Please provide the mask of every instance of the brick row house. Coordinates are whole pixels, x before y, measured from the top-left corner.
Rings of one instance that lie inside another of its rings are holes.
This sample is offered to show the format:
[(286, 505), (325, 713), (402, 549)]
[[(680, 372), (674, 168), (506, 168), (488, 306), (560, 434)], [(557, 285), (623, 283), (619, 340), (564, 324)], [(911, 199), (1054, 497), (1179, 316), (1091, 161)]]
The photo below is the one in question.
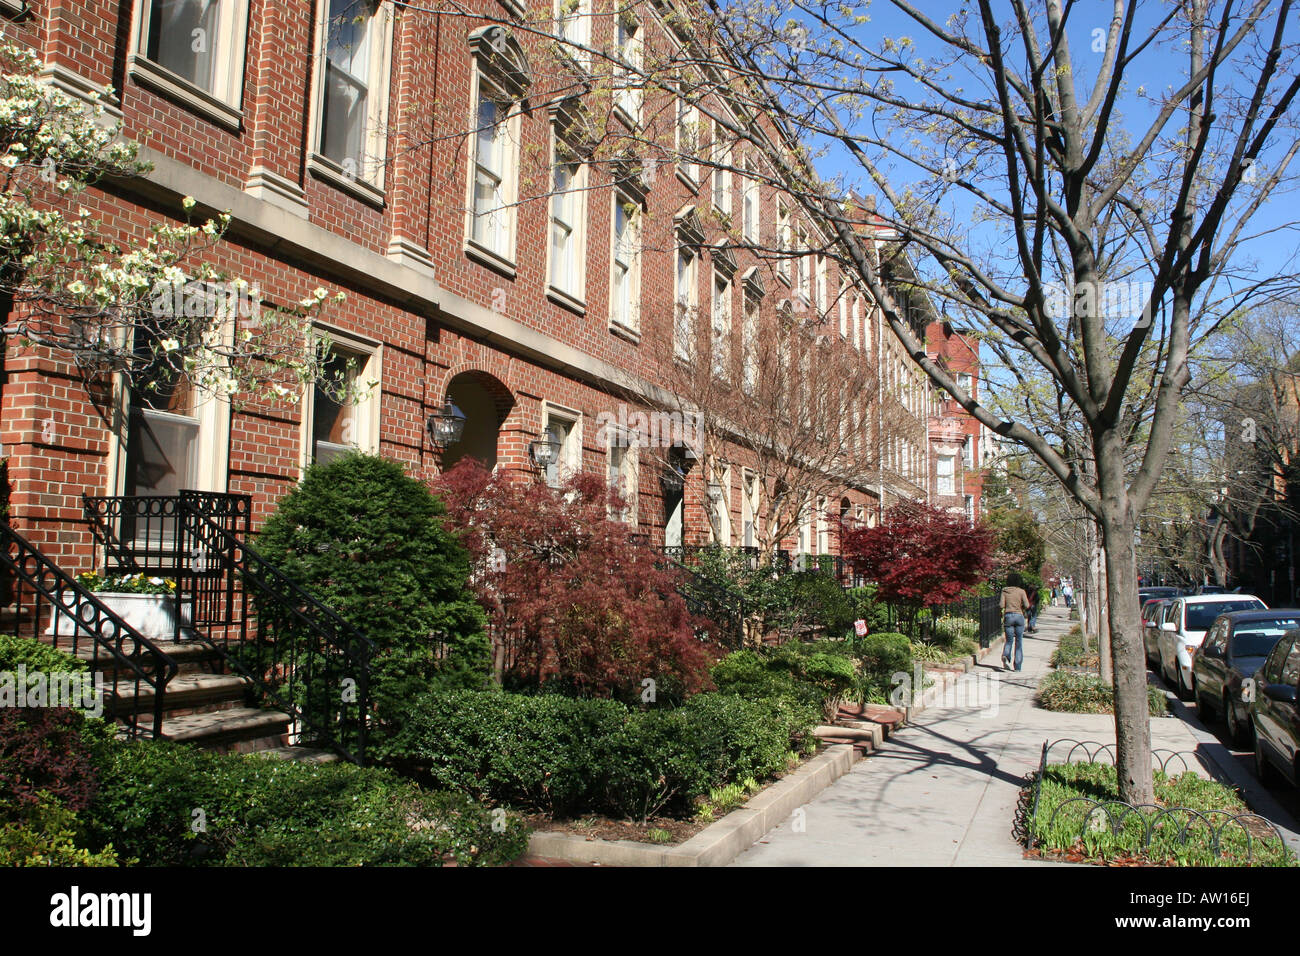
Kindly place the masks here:
[[(929, 423), (929, 453), (932, 464), (929, 489), (930, 500), (935, 506), (964, 514), (973, 523), (981, 513), (982, 478), (988, 446), (987, 429), (947, 394), (935, 389), (932, 395)], [(978, 401), (982, 389), (979, 342), (970, 335), (946, 322), (931, 322), (927, 328), (927, 349), (930, 357), (953, 374), (958, 384)]]
[[(6, 0), (6, 35), (39, 54), (48, 83), (76, 95), (111, 86), (110, 111), (153, 168), (144, 178), (100, 186), (77, 198), (120, 242), (139, 244), (154, 221), (184, 222), (183, 199), (193, 197), (197, 215), (231, 214), (230, 230), (209, 252), (215, 266), (254, 281), (271, 303), (294, 303), (320, 289), (347, 296), (320, 315), (338, 367), (375, 386), (353, 405), (310, 387), (298, 403), (255, 401), (238, 408), (188, 388), (148, 396), (114, 382), (88, 383), (63, 354), (10, 342), (4, 360), (0, 440), (9, 459), (10, 519), (51, 557), (74, 571), (95, 563), (80, 496), (170, 494), (189, 488), (252, 495), (254, 527), (309, 465), (352, 447), (398, 460), (426, 480), (465, 456), (554, 482), (579, 469), (603, 473), (630, 493), (626, 519), (653, 544), (756, 545), (771, 489), (759, 487), (747, 449), (738, 444), (698, 463), (681, 441), (640, 448), (610, 439), (640, 412), (669, 423), (675, 366), (709, 357), (737, 388), (748, 380), (747, 356), (782, 314), (811, 312), (826, 333), (817, 340), (878, 371), (876, 395), (863, 395), (850, 426), (880, 449), (875, 466), (812, 505), (799, 532), (780, 542), (789, 551), (833, 552), (828, 513), (869, 521), (894, 499), (926, 497), (928, 458), (937, 448), (921, 373), (904, 356), (864, 290), (841, 276), (813, 225), (766, 179), (742, 142), (728, 143), (704, 114), (729, 108), (722, 96), (708, 103), (627, 85), (607, 102), (581, 95), (583, 77), (601, 66), (558, 54), (526, 24), (551, 20), (581, 49), (613, 50), (628, 63), (677, 42), (664, 5), (640, 1), (615, 8), (588, 0), (534, 9), (539, 0), (481, 0), (476, 15), (439, 14), (367, 0), (85, 0), (76, 4), (34, 0), (19, 12)], [(589, 132), (617, 122), (664, 147), (666, 159), (604, 152)], [(451, 405), (465, 415), (463, 438), (445, 448), (432, 441), (429, 420)], [(720, 167), (690, 159), (704, 149), (722, 158)]]

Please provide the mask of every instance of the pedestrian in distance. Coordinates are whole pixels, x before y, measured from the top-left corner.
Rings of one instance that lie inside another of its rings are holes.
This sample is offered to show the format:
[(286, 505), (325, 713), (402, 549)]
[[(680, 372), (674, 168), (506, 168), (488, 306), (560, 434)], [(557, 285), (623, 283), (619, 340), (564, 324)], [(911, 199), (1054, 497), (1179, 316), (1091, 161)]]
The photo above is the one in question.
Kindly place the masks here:
[(1068, 608), (1073, 608), (1073, 589), (1071, 584), (1067, 582), (1063, 585), (1062, 592), (1065, 602), (1065, 606)]
[(1012, 572), (1008, 575), (1006, 586), (1002, 589), (1000, 599), (1000, 608), (1002, 612), (1005, 640), (1002, 656), (1003, 670), (1009, 670), (1012, 665), (1012, 656), (1014, 652), (1014, 668), (1017, 672), (1022, 669), (1023, 659), (1023, 639), (1026, 623), (1026, 616), (1030, 607), (1030, 599), (1023, 587), (1023, 581), (1018, 572)]

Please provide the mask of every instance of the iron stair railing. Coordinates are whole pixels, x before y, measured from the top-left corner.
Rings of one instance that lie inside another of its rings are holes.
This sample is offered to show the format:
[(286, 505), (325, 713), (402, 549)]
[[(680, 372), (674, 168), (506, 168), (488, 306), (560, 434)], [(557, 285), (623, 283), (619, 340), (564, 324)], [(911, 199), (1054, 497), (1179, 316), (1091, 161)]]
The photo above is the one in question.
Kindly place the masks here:
[(174, 496), (85, 497), (85, 511), (95, 536), (118, 571), (153, 571), (175, 577), (178, 597), (177, 632), (215, 650), (230, 671), (248, 679), (262, 701), (286, 711), (297, 724), (297, 737), (330, 747), (344, 758), (361, 764), (366, 761), (369, 715), (369, 673), (374, 644), (246, 543), (251, 510), (250, 496), (185, 490)]
[[(76, 656), (89, 657), (90, 675), (103, 678), (103, 686), (112, 695), (103, 701), (104, 716), (119, 721), (128, 737), (161, 737), (167, 685), (178, 672), (178, 664), (151, 640), (140, 633), (78, 581), (64, 571), (10, 525), (0, 521), (0, 564), (14, 583), (9, 604), (1, 610), (0, 630), (43, 642)], [(147, 697), (151, 700), (147, 712), (141, 708)], [(147, 727), (141, 717), (152, 718)]]

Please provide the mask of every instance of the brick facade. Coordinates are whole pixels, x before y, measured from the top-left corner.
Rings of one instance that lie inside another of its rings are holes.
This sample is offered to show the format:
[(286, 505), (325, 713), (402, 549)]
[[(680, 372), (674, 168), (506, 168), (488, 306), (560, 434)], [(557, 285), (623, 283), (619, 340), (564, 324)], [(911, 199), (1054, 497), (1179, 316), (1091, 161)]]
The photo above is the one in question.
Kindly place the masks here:
[[(620, 402), (651, 411), (672, 353), (663, 346), (672, 314), (677, 216), (689, 204), (703, 212), (709, 204), (709, 176), (694, 191), (665, 165), (649, 184), (642, 220), (639, 336), (610, 328), (612, 165), (591, 160), (584, 206), (585, 286), (581, 304), (559, 299), (547, 289), (549, 148), (553, 119), (544, 107), (520, 115), (513, 268), (489, 265), (465, 251), (476, 60), (470, 36), (488, 20), (379, 8), (391, 16), (382, 189), (338, 180), (311, 158), (319, 89), (316, 79), (322, 5), (316, 0), (218, 0), (224, 10), (247, 11), (246, 40), (231, 107), (199, 105), (139, 71), (135, 36), (150, 1), (86, 0), (75, 5), (32, 0), (25, 15), (6, 23), (6, 34), (40, 53), (50, 81), (70, 92), (107, 84), (116, 91), (112, 109), (155, 168), (139, 181), (92, 190), (77, 199), (122, 243), (140, 244), (154, 221), (183, 221), (181, 198), (193, 195), (201, 215), (230, 210), (232, 228), (209, 255), (217, 267), (256, 282), (269, 301), (292, 304), (319, 287), (347, 297), (322, 317), (344, 344), (354, 340), (379, 355), (378, 428), (372, 447), (427, 480), (442, 467), (442, 454), (431, 444), (424, 424), (454, 388), (482, 397), (499, 422), (494, 446), (498, 466), (531, 473), (528, 445), (541, 434), (546, 404), (577, 411), (582, 417), (581, 467), (605, 473), (607, 451), (596, 443), (597, 416), (616, 413)], [(121, 494), (126, 444), (120, 385), (86, 381), (64, 356), (9, 343), (0, 398), (0, 442), (10, 459), (11, 518), (53, 557), (77, 571), (93, 561), (80, 507), (81, 494)], [(228, 455), (212, 489), (252, 494), (255, 526), (300, 475), (305, 424), (302, 404), (256, 403), (218, 412), (219, 428), (228, 428)], [(875, 513), (884, 499), (920, 494), (920, 469), (913, 475), (878, 475), (844, 491), (834, 504)], [(665, 540), (664, 496), (658, 470), (645, 460), (639, 469), (638, 528), (656, 543)], [(737, 250), (733, 331), (739, 343), (742, 274), (755, 267), (764, 272), (766, 315), (789, 293), (770, 260)], [(703, 469), (696, 468), (684, 486), (683, 541), (702, 544), (710, 537)], [(562, 76), (551, 51), (520, 30), (536, 86)], [(864, 298), (862, 362), (877, 362), (887, 329)], [(698, 279), (700, 303), (709, 303), (713, 270), (708, 245), (724, 227), (702, 213), (706, 237)], [(727, 499), (734, 529), (740, 527), (740, 485), (747, 452), (735, 447)], [(671, 138), (672, 104), (652, 96), (642, 105), (647, 126)], [(649, 44), (667, 42), (655, 5), (635, 5)], [(610, 44), (614, 17), (599, 5), (591, 18), (593, 45)], [(758, 217), (764, 239), (776, 218), (774, 190), (762, 187)], [(509, 22), (506, 5), (480, 0), (484, 16)], [(916, 435), (925, 435), (924, 404), (907, 405)], [(731, 209), (742, 205), (741, 183), (732, 177)], [(702, 314), (696, 335), (708, 335), (708, 316)], [(832, 262), (827, 285), (840, 288)]]

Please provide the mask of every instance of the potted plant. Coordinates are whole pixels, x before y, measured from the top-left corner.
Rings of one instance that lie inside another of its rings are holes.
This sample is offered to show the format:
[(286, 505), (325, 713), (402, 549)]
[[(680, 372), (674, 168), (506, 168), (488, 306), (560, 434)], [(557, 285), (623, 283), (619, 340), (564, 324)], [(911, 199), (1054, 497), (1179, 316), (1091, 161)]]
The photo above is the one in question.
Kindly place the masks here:
[[(176, 616), (177, 612), (176, 583), (173, 579), (151, 576), (141, 573), (105, 577), (96, 572), (78, 574), (78, 582), (143, 636), (155, 641), (172, 640), (176, 635)], [(70, 636), (76, 632), (76, 624), (68, 614), (59, 613), (47, 633), (54, 633), (56, 622), (58, 635)], [(75, 597), (68, 595), (65, 599), (71, 614), (76, 614)], [(181, 623), (188, 624), (188, 615), (183, 615)]]

